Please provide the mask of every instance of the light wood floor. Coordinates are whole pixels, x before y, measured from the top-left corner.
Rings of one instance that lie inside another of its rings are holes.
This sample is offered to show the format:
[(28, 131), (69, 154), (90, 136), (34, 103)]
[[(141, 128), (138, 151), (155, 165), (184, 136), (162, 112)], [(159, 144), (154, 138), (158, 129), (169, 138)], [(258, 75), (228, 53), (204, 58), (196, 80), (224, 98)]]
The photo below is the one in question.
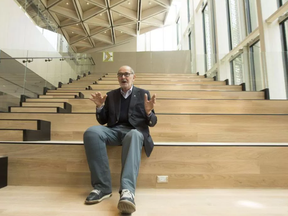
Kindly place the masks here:
[[(161, 189), (137, 189), (136, 194), (136, 203), (137, 209), (133, 216), (288, 216), (288, 189), (278, 189), (191, 189), (187, 190)], [(74, 188), (62, 187), (11, 186), (0, 189), (0, 216), (87, 216), (119, 216), (117, 205), (119, 196), (116, 188), (113, 192), (113, 196), (109, 199), (95, 205), (84, 205), (84, 200), (90, 191), (89, 187)]]

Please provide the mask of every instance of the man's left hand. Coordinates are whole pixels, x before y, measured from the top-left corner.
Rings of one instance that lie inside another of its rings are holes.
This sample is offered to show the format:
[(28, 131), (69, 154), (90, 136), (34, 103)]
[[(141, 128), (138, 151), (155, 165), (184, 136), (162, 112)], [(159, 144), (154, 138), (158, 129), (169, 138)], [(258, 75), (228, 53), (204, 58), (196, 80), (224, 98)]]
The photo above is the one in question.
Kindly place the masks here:
[(145, 110), (147, 115), (150, 115), (151, 112), (154, 108), (155, 103), (156, 105), (156, 95), (154, 94), (150, 100), (148, 100), (148, 96), (145, 92), (144, 100)]

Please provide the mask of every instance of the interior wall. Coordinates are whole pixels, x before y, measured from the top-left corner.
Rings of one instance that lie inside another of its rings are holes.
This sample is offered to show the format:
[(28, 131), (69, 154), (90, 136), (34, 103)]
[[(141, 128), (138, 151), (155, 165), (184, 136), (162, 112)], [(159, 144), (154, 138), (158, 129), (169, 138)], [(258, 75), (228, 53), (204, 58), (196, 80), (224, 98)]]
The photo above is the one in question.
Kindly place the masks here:
[(99, 74), (108, 73), (116, 73), (122, 65), (127, 65), (131, 66), (134, 70), (137, 75), (137, 72), (144, 73), (191, 73), (190, 58), (190, 51), (189, 50), (185, 51), (174, 51), (152, 52), (113, 52), (113, 62), (103, 62), (103, 52), (99, 52), (92, 54), (92, 56), (95, 62), (95, 68), (94, 72)]

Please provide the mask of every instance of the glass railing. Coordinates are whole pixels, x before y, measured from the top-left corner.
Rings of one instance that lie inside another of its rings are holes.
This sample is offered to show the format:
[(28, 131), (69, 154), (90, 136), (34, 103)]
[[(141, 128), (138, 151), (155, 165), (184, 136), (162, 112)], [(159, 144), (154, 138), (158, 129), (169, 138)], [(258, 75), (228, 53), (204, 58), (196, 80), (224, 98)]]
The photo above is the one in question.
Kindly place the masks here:
[[(76, 80), (78, 76), (82, 77), (92, 71), (94, 66), (94, 62), (90, 55), (84, 54), (75, 54), (68, 56), (57, 56), (47, 53), (32, 51), (0, 50), (0, 112), (7, 112), (9, 106), (18, 106), (22, 95), (28, 97), (34, 98), (43, 93), (44, 87), (51, 89), (57, 88), (59, 82), (64, 83), (68, 83), (70, 79)], [(11, 55), (12, 52), (13, 58)]]

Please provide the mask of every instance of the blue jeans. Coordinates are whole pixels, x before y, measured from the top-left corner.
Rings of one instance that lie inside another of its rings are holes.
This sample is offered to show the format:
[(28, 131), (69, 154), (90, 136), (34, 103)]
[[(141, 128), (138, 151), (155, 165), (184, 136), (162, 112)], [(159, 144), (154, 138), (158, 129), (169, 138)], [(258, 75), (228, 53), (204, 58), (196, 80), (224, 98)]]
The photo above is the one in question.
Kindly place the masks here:
[(141, 154), (143, 143), (144, 138), (141, 132), (131, 127), (119, 125), (112, 128), (107, 127), (99, 125), (100, 126), (93, 126), (87, 129), (84, 134), (84, 145), (88, 163), (91, 174), (91, 183), (93, 188), (101, 190), (104, 193), (111, 193), (112, 190), (111, 177), (108, 158), (106, 147), (106, 145), (117, 146), (122, 145), (122, 154), (121, 158), (122, 166), (120, 184), (120, 191), (123, 189), (129, 189), (134, 195), (138, 175), (141, 158)]

